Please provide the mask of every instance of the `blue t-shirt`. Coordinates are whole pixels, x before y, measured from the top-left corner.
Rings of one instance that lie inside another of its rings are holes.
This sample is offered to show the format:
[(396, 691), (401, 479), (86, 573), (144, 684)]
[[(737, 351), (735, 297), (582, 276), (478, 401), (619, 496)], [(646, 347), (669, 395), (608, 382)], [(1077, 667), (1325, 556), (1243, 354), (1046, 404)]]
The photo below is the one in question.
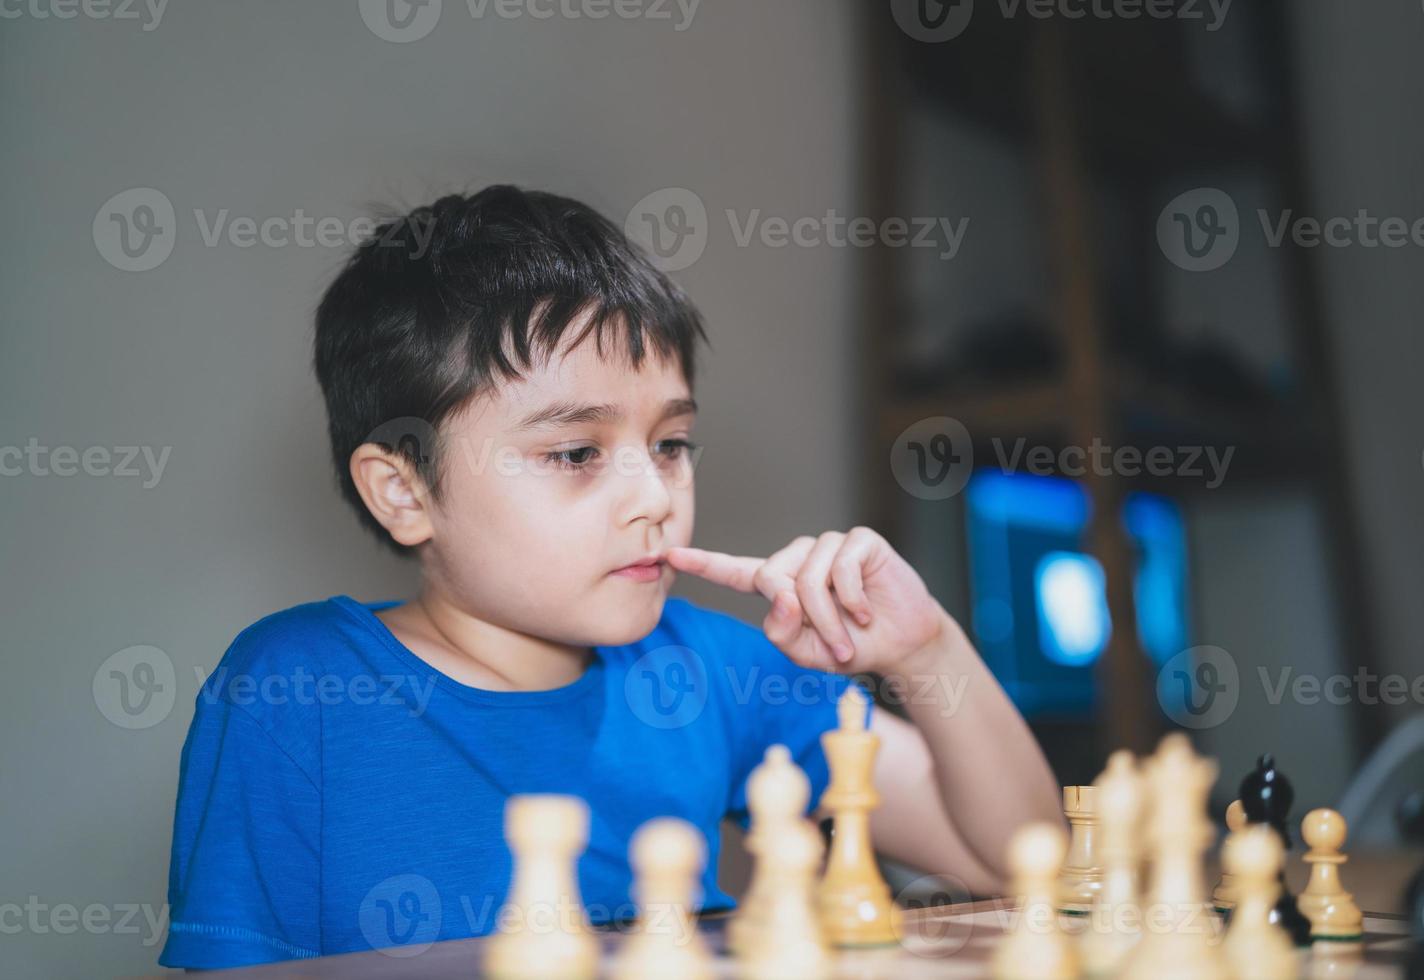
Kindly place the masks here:
[(641, 823), (658, 816), (679, 816), (704, 832), (710, 849), (701, 904), (707, 910), (734, 906), (716, 882), (719, 821), (728, 816), (747, 826), (745, 781), (770, 744), (784, 743), (811, 780), (813, 809), (829, 779), (818, 736), (836, 725), (835, 702), (850, 679), (796, 666), (755, 627), (679, 598), (669, 598), (654, 632), (626, 647), (597, 647), (586, 673), (566, 687), (536, 692), (499, 692), (468, 687), (433, 668), (398, 641), (374, 612), (397, 602), (365, 603), (340, 595), (268, 615), (239, 634), (201, 690), (181, 758), (169, 878), (170, 928), (160, 965), (214, 968), (390, 947), (412, 954), (430, 942), (482, 935), (495, 930), (512, 869), (502, 822), (510, 794), (557, 793), (582, 797), (591, 807), (591, 839), (577, 866), (580, 893), (591, 920), (601, 924), (633, 915), (628, 840)]

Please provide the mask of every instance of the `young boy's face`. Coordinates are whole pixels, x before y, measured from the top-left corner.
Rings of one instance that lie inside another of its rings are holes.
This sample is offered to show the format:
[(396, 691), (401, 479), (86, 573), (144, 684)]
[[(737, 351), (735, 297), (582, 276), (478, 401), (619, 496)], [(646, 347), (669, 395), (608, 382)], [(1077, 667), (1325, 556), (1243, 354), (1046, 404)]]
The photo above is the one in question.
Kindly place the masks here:
[[(649, 352), (638, 370), (629, 365), (620, 333), (618, 341), (607, 335), (601, 358), (592, 335), (571, 351), (565, 342), (554, 355), (529, 367), (521, 381), (502, 383), (448, 420), (443, 490), (438, 504), (429, 504), (430, 535), (423, 568), (468, 612), (503, 627), (559, 642), (581, 645), (619, 645), (639, 639), (655, 628), (675, 572), (662, 559), (669, 547), (690, 545), (694, 518), (693, 457), (682, 441), (690, 438), (695, 408), (680, 366)], [(638, 574), (617, 571), (651, 557), (661, 563)], [(580, 320), (567, 331), (570, 339), (580, 333)]]

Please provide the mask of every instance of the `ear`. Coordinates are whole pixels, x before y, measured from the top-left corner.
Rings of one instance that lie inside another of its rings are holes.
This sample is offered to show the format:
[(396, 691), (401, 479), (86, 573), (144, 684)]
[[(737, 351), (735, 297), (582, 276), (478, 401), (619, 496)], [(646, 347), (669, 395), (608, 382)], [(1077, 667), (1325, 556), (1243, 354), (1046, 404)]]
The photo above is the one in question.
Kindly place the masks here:
[(409, 546), (419, 545), (433, 536), (433, 526), (428, 506), (428, 491), (412, 463), (405, 457), (388, 451), (376, 443), (364, 443), (353, 452), (350, 461), (350, 473), (365, 506), (398, 544)]

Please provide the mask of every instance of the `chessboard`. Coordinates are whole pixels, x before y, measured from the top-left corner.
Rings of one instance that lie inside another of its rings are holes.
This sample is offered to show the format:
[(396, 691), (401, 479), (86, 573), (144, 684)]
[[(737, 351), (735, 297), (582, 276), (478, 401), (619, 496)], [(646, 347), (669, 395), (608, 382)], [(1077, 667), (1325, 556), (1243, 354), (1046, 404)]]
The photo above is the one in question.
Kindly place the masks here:
[[(832, 976), (840, 980), (918, 980), (923, 977), (956, 980), (992, 977), (990, 962), (994, 951), (1014, 927), (1019, 907), (1009, 900), (990, 901), (904, 909), (905, 934), (899, 943), (888, 948), (839, 951), (833, 955)], [(288, 962), (222, 972), (225, 980), (444, 980), (474, 980), (487, 976), (482, 967), (490, 940), (480, 938), (437, 943), (412, 956), (400, 948)], [(1335, 977), (1371, 980), (1404, 977), (1412, 946), (1406, 923), (1399, 917), (1365, 913), (1363, 942), (1347, 950), (1323, 944), (1297, 951), (1300, 978)], [(699, 922), (699, 930), (714, 953), (719, 980), (741, 977), (736, 961), (725, 952), (725, 917), (710, 916)], [(602, 952), (599, 976), (609, 976), (627, 935), (611, 929), (600, 936)], [(1074, 922), (1063, 916), (1064, 928), (1071, 931)]]

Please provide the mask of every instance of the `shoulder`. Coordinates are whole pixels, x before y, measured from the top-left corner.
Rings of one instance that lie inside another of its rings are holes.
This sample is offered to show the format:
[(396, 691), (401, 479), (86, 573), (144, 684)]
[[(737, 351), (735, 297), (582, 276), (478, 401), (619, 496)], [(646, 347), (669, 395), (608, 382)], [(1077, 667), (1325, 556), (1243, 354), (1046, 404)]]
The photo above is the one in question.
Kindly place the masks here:
[(313, 670), (321, 668), (339, 642), (349, 617), (334, 598), (300, 604), (266, 615), (240, 631), (231, 642), (210, 679), (214, 680), (222, 673), (257, 677), (284, 676), (301, 669)]
[(226, 730), (225, 718), (235, 712), (254, 722), (306, 771), (314, 772), (319, 758), (320, 703), (312, 694), (330, 674), (349, 672), (353, 664), (354, 626), (359, 626), (334, 598), (300, 604), (264, 616), (238, 633), (201, 686), (196, 697), (194, 724)]

